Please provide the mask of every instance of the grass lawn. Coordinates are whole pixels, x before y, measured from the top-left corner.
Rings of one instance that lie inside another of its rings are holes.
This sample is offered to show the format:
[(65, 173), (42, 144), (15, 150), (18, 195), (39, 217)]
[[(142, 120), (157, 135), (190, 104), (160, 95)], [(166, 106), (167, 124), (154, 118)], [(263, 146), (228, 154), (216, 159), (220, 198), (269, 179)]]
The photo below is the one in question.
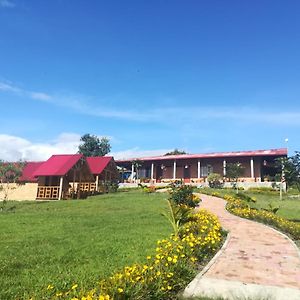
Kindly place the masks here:
[(50, 284), (60, 287), (77, 283), (86, 287), (93, 286), (98, 279), (108, 276), (115, 271), (127, 265), (144, 261), (146, 255), (154, 253), (156, 240), (169, 236), (171, 229), (168, 222), (161, 214), (166, 206), (164, 201), (166, 194), (157, 193), (153, 194), (146, 194), (139, 191), (131, 191), (97, 196), (84, 200), (45, 202), (41, 203), (33, 202), (9, 202), (9, 206), (16, 206), (15, 212), (0, 213), (0, 238), (1, 242), (0, 253), (0, 299), (28, 298), (32, 295), (39, 299), (39, 292)]

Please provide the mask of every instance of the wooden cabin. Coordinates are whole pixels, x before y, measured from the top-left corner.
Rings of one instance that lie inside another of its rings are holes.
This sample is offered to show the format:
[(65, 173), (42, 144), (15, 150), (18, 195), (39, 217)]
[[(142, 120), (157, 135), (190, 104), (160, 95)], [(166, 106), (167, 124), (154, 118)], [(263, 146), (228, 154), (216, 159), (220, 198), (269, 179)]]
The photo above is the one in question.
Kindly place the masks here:
[[(91, 171), (91, 172), (94, 176), (95, 180), (94, 186), (95, 188), (95, 192), (100, 193), (107, 192), (108, 186), (113, 182), (117, 182), (119, 179), (119, 173), (117, 169), (116, 164), (112, 156), (106, 156), (102, 157), (98, 156), (99, 157), (87, 157), (87, 162)], [(88, 184), (86, 184), (86, 188), (88, 188)]]
[(34, 173), (34, 177), (38, 177), (37, 200), (48, 200), (52, 199), (57, 200), (71, 198), (83, 198), (90, 194), (90, 190), (86, 191), (81, 189), (81, 183), (86, 182), (93, 183), (95, 180), (91, 172), (85, 157), (81, 154), (74, 154), (72, 155), (53, 155), (48, 160), (38, 167)]

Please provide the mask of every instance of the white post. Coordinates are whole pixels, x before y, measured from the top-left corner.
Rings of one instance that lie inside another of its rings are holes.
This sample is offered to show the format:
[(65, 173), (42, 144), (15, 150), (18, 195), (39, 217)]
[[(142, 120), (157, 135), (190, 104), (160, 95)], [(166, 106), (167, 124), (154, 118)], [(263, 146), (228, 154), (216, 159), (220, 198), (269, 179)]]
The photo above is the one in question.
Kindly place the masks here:
[(202, 178), (201, 177), (201, 164), (199, 159), (198, 161), (197, 176), (198, 179)]
[(59, 195), (58, 200), (61, 200), (62, 196), (63, 181), (63, 176), (61, 176), (60, 179), (60, 184)]
[(176, 177), (176, 160), (174, 160), (173, 169), (173, 178), (175, 181)]
[(99, 179), (99, 175), (97, 175), (96, 178), (95, 187), (97, 193), (98, 191)]
[(131, 172), (131, 181), (133, 181), (134, 171), (134, 166), (132, 163)]
[(152, 163), (151, 166), (151, 180), (155, 179), (154, 178), (154, 163)]
[(251, 174), (251, 178), (254, 178), (254, 161), (252, 157), (250, 161)]
[(226, 177), (226, 160), (224, 160), (223, 163), (223, 176)]

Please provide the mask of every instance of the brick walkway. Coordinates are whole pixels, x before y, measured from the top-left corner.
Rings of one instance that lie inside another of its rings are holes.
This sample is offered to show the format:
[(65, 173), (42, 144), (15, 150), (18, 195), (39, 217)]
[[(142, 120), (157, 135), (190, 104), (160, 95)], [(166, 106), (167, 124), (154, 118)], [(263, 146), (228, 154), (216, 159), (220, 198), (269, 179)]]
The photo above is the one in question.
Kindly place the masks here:
[(188, 285), (183, 294), (184, 297), (189, 297), (206, 296), (213, 299), (219, 298), (231, 300), (257, 299), (284, 300), (300, 300), (300, 257), (298, 248), (285, 236), (274, 230), (264, 225), (232, 215), (225, 210), (226, 201), (220, 198), (204, 195), (200, 195), (202, 200), (200, 207), (208, 210), (218, 216), (223, 228), (230, 232), (229, 237), (219, 253), (202, 272), (198, 274), (194, 280)]
[(218, 257), (216, 261), (211, 267), (203, 276), (205, 278), (210, 278), (249, 283), (282, 287), (296, 288), (300, 289), (300, 258), (299, 253), (294, 244), (283, 235), (268, 227), (258, 223), (240, 218), (229, 213), (225, 208), (226, 201), (222, 199), (205, 195), (201, 195), (202, 202), (200, 207), (208, 210), (218, 216), (223, 228), (230, 232), (230, 239), (223, 253)]

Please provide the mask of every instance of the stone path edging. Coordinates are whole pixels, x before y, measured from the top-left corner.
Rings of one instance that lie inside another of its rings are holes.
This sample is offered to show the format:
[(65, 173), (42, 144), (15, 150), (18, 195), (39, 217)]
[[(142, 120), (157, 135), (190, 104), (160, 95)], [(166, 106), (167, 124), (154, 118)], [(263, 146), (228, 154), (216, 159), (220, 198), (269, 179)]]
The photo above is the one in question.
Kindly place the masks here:
[(217, 260), (219, 256), (223, 253), (227, 246), (230, 239), (230, 232), (228, 232), (224, 243), (223, 244), (221, 248), (208, 263), (195, 278), (201, 278), (212, 266)]

